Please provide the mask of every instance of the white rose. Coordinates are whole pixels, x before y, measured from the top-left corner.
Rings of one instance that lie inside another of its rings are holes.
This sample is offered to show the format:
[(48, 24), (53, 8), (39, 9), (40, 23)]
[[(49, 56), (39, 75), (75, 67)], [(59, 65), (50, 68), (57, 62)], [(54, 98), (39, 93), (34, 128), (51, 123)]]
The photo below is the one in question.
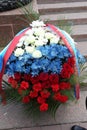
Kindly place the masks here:
[(24, 54), (24, 50), (22, 48), (18, 48), (14, 51), (14, 55), (17, 57), (18, 57)]
[(23, 43), (24, 42), (20, 42), (15, 46), (20, 47), (22, 47)]
[(49, 39), (43, 38), (42, 40), (44, 43), (44, 45), (47, 44), (48, 40)]
[(25, 34), (24, 36), (20, 38), (19, 42), (24, 42), (27, 37)]
[(54, 37), (55, 35), (49, 32), (46, 32), (45, 34), (45, 38), (50, 39)]
[(35, 50), (32, 55), (34, 58), (38, 58), (42, 57), (42, 55), (41, 51), (37, 50)]
[(33, 35), (33, 33), (34, 33), (32, 29), (29, 29), (28, 32), (27, 30), (25, 34), (28, 35)]
[(27, 53), (31, 53), (31, 54), (35, 51), (35, 47), (33, 46), (26, 46), (25, 49)]
[(41, 46), (45, 44), (42, 40), (36, 40), (34, 44), (36, 46)]
[(58, 43), (60, 39), (60, 37), (55, 37), (51, 39), (50, 38), (50, 43)]
[(31, 36), (27, 36), (26, 40), (25, 38), (25, 43), (30, 44), (30, 43), (34, 43), (35, 42), (35, 38), (32, 34)]
[(45, 34), (45, 30), (44, 29), (40, 27), (41, 28), (37, 28), (33, 29), (35, 35), (38, 36), (44, 36)]
[(35, 40), (35, 43), (33, 43), (37, 46), (42, 46), (47, 44), (48, 41), (49, 40), (43, 37), (39, 37), (39, 39)]
[(37, 21), (33, 21), (31, 25), (30, 23), (30, 26), (35, 27), (41, 27), (46, 25), (42, 22), (44, 21), (35, 20)]

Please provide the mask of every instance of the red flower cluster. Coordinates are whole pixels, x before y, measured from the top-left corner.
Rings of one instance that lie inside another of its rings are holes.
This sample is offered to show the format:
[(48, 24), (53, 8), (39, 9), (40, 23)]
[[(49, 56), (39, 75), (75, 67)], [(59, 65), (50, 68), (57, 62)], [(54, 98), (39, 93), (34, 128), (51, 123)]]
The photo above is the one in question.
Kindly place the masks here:
[(40, 111), (47, 111), (49, 107), (49, 106), (48, 102), (49, 98), (53, 98), (52, 99), (62, 103), (64, 103), (68, 100), (68, 96), (67, 95), (63, 95), (61, 92), (65, 90), (69, 91), (71, 89), (71, 85), (68, 80), (67, 82), (64, 80), (62, 79), (69, 79), (70, 77), (74, 72), (74, 70), (75, 62), (73, 58), (69, 58), (66, 64), (65, 62), (63, 65), (63, 67), (60, 75), (56, 74), (52, 74), (44, 73), (43, 72), (36, 76), (32, 77), (31, 75), (25, 74), (16, 73), (15, 72), (14, 77), (10, 77), (8, 80), (8, 81), (12, 86), (15, 90), (16, 89), (20, 96), (21, 96), (23, 104), (24, 103), (28, 103), (33, 100), (36, 100), (37, 104), (38, 103)]
[[(71, 63), (68, 63), (68, 62), (63, 64), (63, 68), (62, 67), (61, 76), (63, 78), (67, 79), (68, 78), (69, 79), (71, 76), (75, 72), (74, 66), (71, 66)], [(69, 61), (70, 62), (70, 61)]]
[(64, 103), (68, 100), (68, 96), (64, 95), (60, 95), (62, 94), (58, 92), (58, 94), (57, 92), (54, 96), (54, 100), (56, 100), (60, 102)]

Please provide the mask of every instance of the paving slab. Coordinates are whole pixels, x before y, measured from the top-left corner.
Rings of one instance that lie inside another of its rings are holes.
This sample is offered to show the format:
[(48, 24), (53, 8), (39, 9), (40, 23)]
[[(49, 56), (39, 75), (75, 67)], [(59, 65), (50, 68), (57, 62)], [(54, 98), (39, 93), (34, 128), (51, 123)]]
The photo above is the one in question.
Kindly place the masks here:
[[(42, 130), (41, 127), (35, 127), (31, 128), (24, 128), (20, 130)], [(18, 130), (18, 129), (17, 128), (17, 130)]]
[(52, 125), (54, 126), (49, 126), (41, 127), (41, 130), (61, 130), (61, 125)]
[(78, 123), (72, 123), (70, 124), (65, 124), (61, 125), (61, 130), (71, 130), (71, 127), (75, 125), (81, 125)]
[(41, 118), (36, 121), (32, 120), (30, 117), (26, 116), (27, 115), (23, 112), (24, 110), (24, 109), (22, 105), (19, 105), (15, 103), (8, 104), (5, 106), (0, 105), (0, 130), (5, 129), (11, 129), (15, 128), (16, 130), (16, 128), (20, 129), (25, 128), (42, 127), (55, 125), (66, 124), (78, 122), (87, 122), (87, 111), (85, 107), (85, 99), (87, 95), (87, 91), (81, 91), (81, 98), (77, 101), (79, 102), (72, 102), (68, 103), (65, 105), (61, 105), (57, 111), (56, 115), (56, 119), (54, 120), (50, 115), (46, 114), (43, 113), (41, 117)]
[(3, 129), (10, 128), (8, 129), (15, 128), (22, 128), (26, 127), (24, 128), (28, 127), (32, 127), (32, 120), (27, 117), (23, 110), (23, 107), (22, 106), (15, 103), (11, 103), (11, 104), (8, 105), (8, 104), (5, 106), (0, 105), (0, 129), (2, 130)]

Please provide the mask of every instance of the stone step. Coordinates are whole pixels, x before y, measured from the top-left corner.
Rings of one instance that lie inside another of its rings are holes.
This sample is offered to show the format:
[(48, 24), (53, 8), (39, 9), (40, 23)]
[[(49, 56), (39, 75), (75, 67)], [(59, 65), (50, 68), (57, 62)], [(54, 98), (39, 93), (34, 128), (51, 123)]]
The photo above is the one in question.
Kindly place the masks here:
[[(37, 0), (37, 3), (40, 4), (41, 4), (54, 3), (54, 0)], [(76, 2), (76, 0), (55, 0), (55, 3), (64, 3), (67, 2), (65, 3), (72, 2)], [(87, 0), (78, 0), (78, 2), (82, 2), (87, 1)]]
[(80, 12), (78, 13), (70, 13), (62, 14), (64, 13), (60, 14), (53, 14), (45, 15), (41, 15), (40, 18), (41, 19), (44, 21), (49, 21), (49, 22), (54, 24), (58, 24), (58, 21), (64, 20), (70, 22), (74, 25), (75, 24), (86, 24), (87, 22), (87, 12)]
[(64, 13), (71, 13), (82, 12), (86, 12), (87, 10), (87, 1), (83, 2), (72, 2), (74, 3), (69, 2), (68, 4), (66, 3), (57, 3), (51, 4), (53, 3), (49, 4), (51, 3), (47, 4), (43, 5), (45, 4), (38, 4), (38, 8), (39, 12), (41, 15), (44, 14), (50, 14), (54, 13), (52, 14), (57, 13), (55, 14)]
[(81, 42), (77, 42), (76, 47), (81, 53), (82, 55), (87, 56), (87, 41), (83, 41)]
[(80, 41), (86, 41), (87, 39), (87, 25), (86, 24), (84, 25), (76, 25), (72, 26), (72, 36), (75, 40), (79, 42)]

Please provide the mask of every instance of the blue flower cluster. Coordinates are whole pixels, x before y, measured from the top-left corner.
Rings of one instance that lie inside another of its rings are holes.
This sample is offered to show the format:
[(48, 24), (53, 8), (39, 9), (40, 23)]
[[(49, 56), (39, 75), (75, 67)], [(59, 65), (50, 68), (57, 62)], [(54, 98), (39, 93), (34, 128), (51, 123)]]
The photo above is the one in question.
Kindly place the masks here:
[(81, 52), (80, 54), (79, 50), (76, 50), (76, 52), (77, 58), (79, 63), (82, 64), (86, 62), (86, 60), (82, 54), (81, 56)]
[(9, 59), (7, 63), (6, 70), (6, 72), (5, 73), (9, 75), (14, 75), (15, 72), (25, 73), (28, 74), (32, 74), (33, 76), (37, 75), (41, 72), (47, 72), (60, 74), (64, 61), (67, 61), (68, 58), (72, 56), (67, 47), (63, 45), (53, 43), (53, 44), (41, 46), (37, 47), (36, 49), (41, 51), (42, 55), (42, 57), (40, 58), (33, 58), (30, 53), (25, 53), (21, 56), (17, 57), (16, 58), (12, 52), (12, 54)]

